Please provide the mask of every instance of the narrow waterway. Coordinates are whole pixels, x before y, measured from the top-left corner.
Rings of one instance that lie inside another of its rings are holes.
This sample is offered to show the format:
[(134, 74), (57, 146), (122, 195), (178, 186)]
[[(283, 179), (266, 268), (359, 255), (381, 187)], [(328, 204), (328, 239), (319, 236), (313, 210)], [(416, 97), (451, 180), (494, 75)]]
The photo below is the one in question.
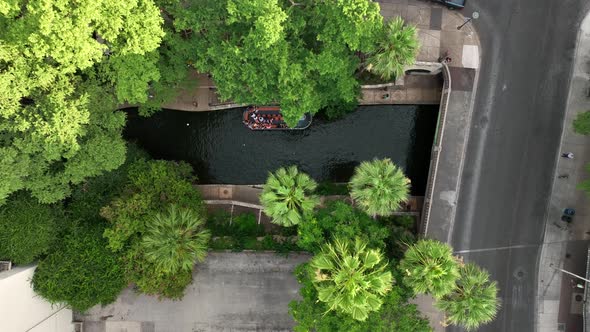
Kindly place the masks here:
[(317, 180), (343, 182), (348, 181), (355, 167), (363, 160), (388, 157), (405, 170), (412, 183), (412, 193), (419, 196), (424, 193), (438, 110), (436, 105), (386, 105), (382, 106), (362, 106), (356, 111), (339, 120), (329, 122), (316, 117), (309, 129), (298, 131), (250, 131), (241, 122), (242, 108), (224, 111), (202, 112), (187, 112), (167, 110), (158, 113), (149, 118), (140, 117), (135, 110), (129, 110), (125, 135), (128, 139), (135, 140), (155, 158), (186, 161), (193, 165), (201, 183), (256, 184), (264, 183), (269, 172), (283, 166), (294, 164)]

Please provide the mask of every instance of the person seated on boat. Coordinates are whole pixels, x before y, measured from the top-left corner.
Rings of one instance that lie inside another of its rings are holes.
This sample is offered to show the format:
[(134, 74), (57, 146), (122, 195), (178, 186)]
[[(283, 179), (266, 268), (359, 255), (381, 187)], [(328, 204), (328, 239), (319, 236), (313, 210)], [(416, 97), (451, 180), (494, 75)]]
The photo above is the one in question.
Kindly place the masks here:
[(264, 120), (264, 119), (261, 115), (259, 118), (258, 116), (258, 121), (263, 122)]

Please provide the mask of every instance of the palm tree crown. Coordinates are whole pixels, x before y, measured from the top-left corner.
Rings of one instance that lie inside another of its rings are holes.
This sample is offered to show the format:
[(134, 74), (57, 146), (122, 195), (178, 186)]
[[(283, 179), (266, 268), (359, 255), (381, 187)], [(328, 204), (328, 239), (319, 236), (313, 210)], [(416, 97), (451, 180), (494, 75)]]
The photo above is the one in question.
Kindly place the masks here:
[(264, 212), (273, 219), (274, 223), (284, 226), (292, 226), (300, 223), (305, 216), (312, 212), (315, 207), (319, 202), (319, 198), (313, 194), (317, 186), (316, 182), (306, 174), (298, 171), (297, 166), (291, 166), (288, 168), (280, 168), (274, 173), (270, 174), (260, 196), (260, 201), (264, 208)]
[(378, 310), (383, 302), (382, 297), (392, 288), (393, 278), (391, 272), (387, 270), (388, 266), (381, 252), (374, 249), (368, 249), (366, 242), (356, 238), (354, 243), (340, 239), (335, 239), (333, 244), (326, 244), (318, 255), (311, 259), (310, 266), (314, 273), (312, 279), (318, 292), (318, 298), (329, 306), (329, 310), (336, 310), (351, 315), (354, 319), (364, 321), (368, 316), (369, 312)]
[(496, 282), (490, 282), (488, 272), (480, 268), (474, 264), (469, 263), (462, 267), (460, 273), (460, 278), (457, 280), (456, 287), (452, 292), (442, 297), (436, 302), (436, 306), (440, 309), (446, 312), (447, 321), (451, 323), (464, 326), (468, 330), (472, 330), (483, 324), (491, 322), (495, 317), (499, 308), (500, 304), (497, 297), (498, 290)]
[(419, 48), (419, 44), (415, 26), (409, 25), (404, 25), (404, 21), (400, 16), (386, 23), (383, 31), (378, 39), (376, 51), (369, 56), (367, 70), (371, 71), (378, 75), (383, 79), (386, 80), (403, 75), (405, 66), (414, 63)]
[(158, 270), (163, 273), (173, 273), (183, 270), (192, 270), (194, 264), (205, 259), (207, 252), (207, 245), (210, 238), (210, 232), (203, 229), (204, 222), (204, 218), (191, 210), (178, 208), (174, 205), (171, 205), (165, 214), (159, 213), (154, 216), (147, 225), (147, 231), (143, 238), (141, 245), (147, 260), (155, 264)]
[(459, 276), (459, 264), (457, 260), (453, 255), (451, 247), (441, 242), (428, 239), (419, 241), (405, 252), (404, 258), (400, 262), (400, 268), (404, 276), (404, 282), (416, 292), (422, 294), (429, 293), (436, 298), (440, 298), (445, 295), (449, 294), (455, 288), (455, 283)]
[(401, 169), (392, 163), (391, 159), (376, 159), (370, 162), (366, 161), (361, 163), (355, 170), (355, 172), (349, 183), (352, 198), (359, 207), (367, 213), (374, 216), (379, 215), (385, 216), (390, 214), (399, 208), (400, 203), (407, 200), (409, 193), (410, 180), (406, 177)]

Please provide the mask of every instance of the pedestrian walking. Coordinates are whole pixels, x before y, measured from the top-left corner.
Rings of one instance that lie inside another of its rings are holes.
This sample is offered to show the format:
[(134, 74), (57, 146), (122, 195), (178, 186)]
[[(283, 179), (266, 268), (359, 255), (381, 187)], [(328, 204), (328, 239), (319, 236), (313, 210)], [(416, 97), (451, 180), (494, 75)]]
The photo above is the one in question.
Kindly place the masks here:
[(574, 159), (574, 154), (571, 152), (565, 152), (567, 153), (562, 153), (562, 155), (561, 156), (565, 158), (572, 159)]

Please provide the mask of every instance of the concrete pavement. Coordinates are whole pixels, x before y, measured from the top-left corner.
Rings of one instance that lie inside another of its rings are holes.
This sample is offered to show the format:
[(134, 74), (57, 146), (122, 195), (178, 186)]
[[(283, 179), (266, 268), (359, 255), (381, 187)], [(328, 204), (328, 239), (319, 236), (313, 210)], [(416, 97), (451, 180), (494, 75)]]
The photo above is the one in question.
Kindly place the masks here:
[(193, 276), (194, 282), (186, 289), (184, 298), (178, 301), (160, 300), (154, 297), (136, 294), (132, 289), (126, 289), (112, 305), (92, 307), (85, 315), (76, 318), (84, 322), (84, 332), (137, 331), (139, 326), (144, 326), (144, 331), (167, 332), (225, 331), (291, 331), (294, 323), (288, 312), (288, 303), (298, 297), (299, 286), (293, 274), (293, 269), (299, 264), (308, 261), (311, 256), (304, 254), (292, 254), (288, 256), (269, 253), (223, 253), (211, 252), (203, 264), (197, 265)]
[[(579, 113), (590, 110), (589, 84), (590, 80), (590, 28), (590, 16), (586, 16), (580, 27), (565, 115), (561, 140), (561, 149), (555, 155), (557, 162), (555, 175), (567, 175), (567, 178), (554, 177), (547, 215), (544, 238), (539, 265), (538, 300), (538, 307), (536, 323), (537, 331), (546, 332), (559, 330), (571, 332), (582, 331), (582, 300), (583, 290), (574, 286), (581, 281), (557, 271), (554, 267), (559, 267), (580, 275), (585, 275), (587, 250), (590, 237), (590, 199), (583, 191), (576, 189), (576, 185), (590, 176), (584, 167), (590, 163), (590, 137), (577, 134), (573, 131), (572, 122)], [(559, 220), (565, 208), (574, 208), (576, 213), (571, 224)], [(574, 159), (561, 158), (560, 154), (565, 151), (574, 153)]]

